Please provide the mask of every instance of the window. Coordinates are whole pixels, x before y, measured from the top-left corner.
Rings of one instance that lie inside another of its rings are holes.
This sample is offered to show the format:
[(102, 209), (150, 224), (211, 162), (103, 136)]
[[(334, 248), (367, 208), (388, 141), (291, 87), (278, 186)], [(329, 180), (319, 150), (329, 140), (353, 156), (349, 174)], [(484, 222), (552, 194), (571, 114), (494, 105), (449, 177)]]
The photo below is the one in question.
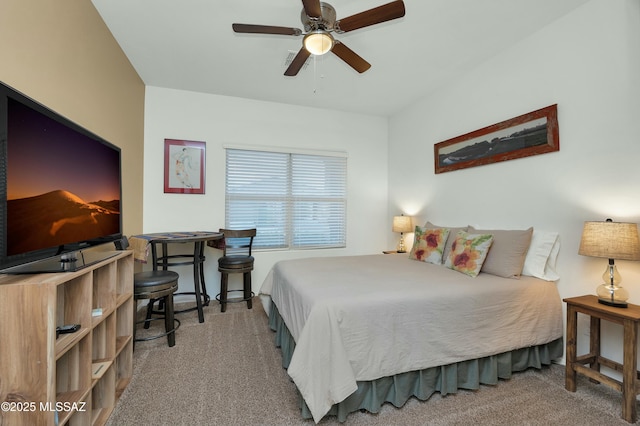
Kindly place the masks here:
[(257, 233), (253, 246), (258, 249), (271, 249), (286, 248), (293, 249), (346, 247), (346, 154), (325, 155), (226, 148), (226, 212), (225, 227), (233, 229), (257, 227)]

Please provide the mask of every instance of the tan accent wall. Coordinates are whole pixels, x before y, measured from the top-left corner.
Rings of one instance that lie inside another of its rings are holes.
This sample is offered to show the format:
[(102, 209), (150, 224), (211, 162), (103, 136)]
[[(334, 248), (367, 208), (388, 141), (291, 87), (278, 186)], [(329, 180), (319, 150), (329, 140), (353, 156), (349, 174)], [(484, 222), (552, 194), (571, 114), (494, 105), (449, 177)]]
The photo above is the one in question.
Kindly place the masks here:
[(0, 81), (10, 86), (121, 148), (123, 172), (123, 216), (124, 232), (128, 235), (142, 231), (144, 119), (144, 106), (145, 86), (89, 0), (0, 0)]

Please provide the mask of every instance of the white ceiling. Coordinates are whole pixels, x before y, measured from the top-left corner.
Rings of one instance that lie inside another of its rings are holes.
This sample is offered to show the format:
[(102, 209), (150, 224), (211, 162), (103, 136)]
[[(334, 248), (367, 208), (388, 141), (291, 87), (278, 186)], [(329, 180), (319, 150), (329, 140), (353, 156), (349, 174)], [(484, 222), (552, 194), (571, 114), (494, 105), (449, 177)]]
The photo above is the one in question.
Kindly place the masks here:
[[(295, 77), (284, 77), (285, 60), (290, 51), (298, 52), (303, 37), (233, 33), (231, 23), (259, 24), (301, 28), (300, 16), (303, 4), (298, 0), (91, 0), (146, 85), (386, 116), (390, 115), (432, 91), (448, 79), (459, 74), (525, 38), (589, 0), (405, 0), (406, 17), (334, 36), (373, 65), (366, 73), (359, 74), (333, 54), (319, 57)], [(330, 0), (340, 19), (386, 3), (391, 0)]]

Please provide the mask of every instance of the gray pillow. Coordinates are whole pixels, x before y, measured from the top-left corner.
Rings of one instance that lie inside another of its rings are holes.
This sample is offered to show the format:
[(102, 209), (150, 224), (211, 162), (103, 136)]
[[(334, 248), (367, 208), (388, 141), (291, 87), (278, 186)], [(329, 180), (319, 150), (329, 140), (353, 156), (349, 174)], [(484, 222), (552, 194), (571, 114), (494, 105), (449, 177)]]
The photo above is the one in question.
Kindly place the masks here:
[(531, 241), (533, 231), (532, 227), (526, 230), (479, 230), (470, 225), (467, 232), (474, 233), (490, 234), (493, 235), (493, 243), (489, 251), (482, 267), (481, 271), (495, 275), (508, 278), (519, 278), (522, 272), (526, 255)]

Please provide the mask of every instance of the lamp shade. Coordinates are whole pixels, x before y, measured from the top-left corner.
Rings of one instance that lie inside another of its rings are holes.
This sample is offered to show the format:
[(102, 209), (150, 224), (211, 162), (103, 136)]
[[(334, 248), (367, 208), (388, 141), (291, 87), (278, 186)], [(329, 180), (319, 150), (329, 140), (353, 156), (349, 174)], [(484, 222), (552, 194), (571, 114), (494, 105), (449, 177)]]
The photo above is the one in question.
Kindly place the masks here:
[(603, 222), (591, 221), (585, 222), (578, 252), (580, 255), (620, 260), (640, 260), (640, 242), (637, 224), (633, 223), (615, 222), (609, 220)]
[(413, 231), (412, 225), (412, 221), (410, 216), (394, 216), (392, 228), (393, 232), (402, 233), (409, 232)]

